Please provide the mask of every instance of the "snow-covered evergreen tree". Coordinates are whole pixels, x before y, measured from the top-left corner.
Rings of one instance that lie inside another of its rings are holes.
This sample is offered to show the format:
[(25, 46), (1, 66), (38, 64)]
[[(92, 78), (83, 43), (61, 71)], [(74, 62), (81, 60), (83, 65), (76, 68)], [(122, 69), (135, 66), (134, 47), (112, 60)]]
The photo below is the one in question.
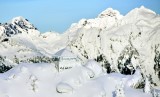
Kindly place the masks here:
[(151, 93), (151, 84), (148, 77), (146, 77), (145, 82), (144, 92), (147, 93)]

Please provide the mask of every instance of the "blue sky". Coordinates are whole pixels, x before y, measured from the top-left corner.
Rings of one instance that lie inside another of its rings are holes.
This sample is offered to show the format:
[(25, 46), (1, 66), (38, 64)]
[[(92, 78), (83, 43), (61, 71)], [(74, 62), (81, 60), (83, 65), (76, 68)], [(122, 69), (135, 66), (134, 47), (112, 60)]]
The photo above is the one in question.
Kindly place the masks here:
[(131, 10), (142, 5), (143, 5), (148, 8), (149, 8), (159, 14), (160, 14), (160, 0), (0, 0), (0, 22), (3, 23), (8, 21), (17, 16), (22, 16), (26, 18), (38, 28), (41, 32), (52, 31), (63, 32), (69, 28), (72, 23), (77, 22), (81, 19), (84, 18), (88, 19), (89, 18), (93, 18), (97, 17), (98, 14), (109, 7), (111, 7), (114, 9), (119, 10), (121, 14), (125, 15), (127, 13)]

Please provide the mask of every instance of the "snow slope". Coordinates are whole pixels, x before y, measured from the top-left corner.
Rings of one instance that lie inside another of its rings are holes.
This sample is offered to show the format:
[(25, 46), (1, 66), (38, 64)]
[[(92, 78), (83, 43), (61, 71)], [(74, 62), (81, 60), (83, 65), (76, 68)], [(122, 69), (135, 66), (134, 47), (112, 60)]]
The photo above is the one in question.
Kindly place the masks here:
[[(69, 70), (67, 70), (63, 72), (58, 73), (56, 69), (55, 68), (54, 64), (21, 64), (5, 73), (0, 75), (0, 97), (45, 97), (96, 97), (113, 97), (115, 90), (116, 85), (123, 79), (128, 80), (126, 79), (132, 78), (132, 75), (128, 76), (126, 76), (119, 74), (110, 75), (103, 72), (96, 77), (90, 78), (90, 73), (92, 70), (82, 66), (78, 67), (75, 67)], [(126, 85), (124, 88), (124, 90), (126, 97), (153, 97), (149, 94), (146, 94), (141, 91), (133, 89)], [(92, 60), (90, 64), (93, 64)], [(94, 64), (95, 66), (99, 64)], [(98, 67), (101, 68), (103, 67)]]

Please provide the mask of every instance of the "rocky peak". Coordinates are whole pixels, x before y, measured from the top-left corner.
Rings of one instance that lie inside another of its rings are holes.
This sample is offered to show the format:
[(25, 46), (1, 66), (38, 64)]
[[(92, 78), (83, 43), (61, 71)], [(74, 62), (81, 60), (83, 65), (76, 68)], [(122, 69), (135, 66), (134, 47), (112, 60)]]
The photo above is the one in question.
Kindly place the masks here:
[(105, 10), (97, 16), (99, 17), (97, 18), (101, 18), (112, 17), (120, 17), (118, 18), (122, 17), (122, 16), (119, 11), (115, 10), (111, 9), (113, 8), (109, 8)]
[(29, 20), (24, 18), (20, 16), (18, 17), (16, 17), (11, 20), (11, 24), (16, 25), (23, 29), (37, 29), (32, 25), (34, 24), (32, 24), (28, 21)]

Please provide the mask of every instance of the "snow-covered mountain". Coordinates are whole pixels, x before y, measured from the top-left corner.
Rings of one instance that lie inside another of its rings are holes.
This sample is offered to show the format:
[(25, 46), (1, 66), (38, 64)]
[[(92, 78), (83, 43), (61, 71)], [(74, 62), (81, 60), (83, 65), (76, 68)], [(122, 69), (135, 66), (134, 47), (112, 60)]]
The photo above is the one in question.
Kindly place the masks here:
[(13, 62), (13, 63), (34, 62), (44, 62), (44, 60), (48, 60), (51, 62), (52, 55), (56, 52), (65, 47), (66, 47), (76, 54), (85, 62), (89, 59), (93, 59), (100, 63), (104, 67), (106, 68), (106, 72), (110, 73), (113, 72), (118, 72), (124, 74), (134, 74), (137, 68), (140, 68), (142, 73), (144, 77), (151, 75), (152, 84), (156, 85), (160, 85), (160, 50), (160, 16), (154, 12), (142, 6), (142, 7), (134, 9), (124, 16), (120, 14), (117, 10), (113, 10), (111, 7), (107, 9), (101, 13), (94, 19), (83, 19), (76, 23), (72, 24), (70, 28), (63, 34), (59, 34), (55, 32), (49, 32), (41, 34), (28, 20), (21, 17), (17, 17), (11, 20), (10, 22), (0, 25), (0, 55), (4, 58)]
[(119, 12), (109, 8), (96, 17), (98, 18), (86, 20), (82, 20), (78, 23), (73, 25), (68, 31), (68, 33), (75, 33), (77, 37), (72, 40), (69, 44), (68, 46), (73, 52), (78, 54), (83, 60), (92, 59), (94, 59), (99, 62), (105, 67), (107, 68), (107, 72), (120, 72), (124, 74), (133, 74), (136, 68), (141, 68), (144, 75), (144, 76), (149, 75), (147, 76), (152, 75), (153, 84), (154, 83), (160, 85), (159, 81), (160, 77), (160, 72), (159, 70), (160, 66), (159, 61), (160, 63), (160, 46), (160, 16), (158, 15), (154, 12), (142, 6), (142, 7), (134, 9), (126, 15), (124, 16), (120, 15)]
[[(34, 24), (29, 23), (29, 21), (28, 20), (23, 18), (24, 17), (17, 17), (15, 18), (14, 18), (10, 21), (8, 23), (2, 24), (0, 26), (0, 55), (9, 59), (13, 61), (15, 61), (15, 59), (17, 59), (21, 62), (25, 62), (29, 60), (33, 60), (37, 58), (35, 57), (50, 57), (51, 55), (49, 51), (51, 51), (52, 47), (53, 46), (48, 45), (48, 42), (49, 38), (47, 41), (45, 40), (47, 32), (45, 35), (41, 34), (40, 33), (33, 25)], [(51, 36), (53, 37), (53, 32)]]

